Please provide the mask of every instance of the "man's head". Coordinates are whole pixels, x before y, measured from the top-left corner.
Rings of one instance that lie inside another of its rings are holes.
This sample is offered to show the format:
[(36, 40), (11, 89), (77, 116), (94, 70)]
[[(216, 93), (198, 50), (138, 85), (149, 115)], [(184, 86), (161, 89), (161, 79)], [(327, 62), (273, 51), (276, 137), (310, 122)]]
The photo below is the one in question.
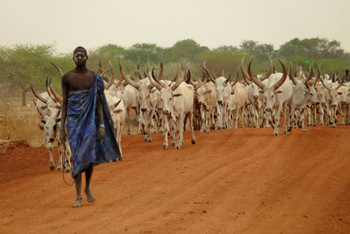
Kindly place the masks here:
[(74, 50), (73, 55), (73, 59), (77, 66), (85, 66), (86, 62), (88, 58), (87, 52), (85, 48), (81, 46), (79, 46)]
[(350, 73), (349, 72), (349, 68), (346, 68), (345, 71), (346, 74)]

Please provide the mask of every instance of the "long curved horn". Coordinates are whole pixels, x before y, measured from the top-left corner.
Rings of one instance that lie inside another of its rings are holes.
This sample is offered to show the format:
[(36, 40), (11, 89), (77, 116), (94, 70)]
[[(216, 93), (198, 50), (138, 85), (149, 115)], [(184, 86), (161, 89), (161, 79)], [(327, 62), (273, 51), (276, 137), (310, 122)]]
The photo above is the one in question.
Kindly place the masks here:
[(213, 71), (214, 80), (218, 79), (217, 78), (215, 72)]
[(293, 72), (293, 68), (291, 60), (290, 62), (289, 77), (291, 81), (292, 81), (294, 85), (297, 85), (297, 82), (295, 78)]
[(49, 88), (49, 77), (47, 77), (46, 80), (46, 90), (50, 98), (56, 103), (58, 102), (55, 98), (53, 94), (51, 92)]
[[(230, 86), (234, 87), (238, 81), (238, 73), (237, 71), (237, 75), (233, 82), (234, 83)], [(230, 75), (231, 77), (231, 74)]]
[(101, 54), (99, 57), (99, 68), (97, 72), (99, 74), (101, 74), (104, 70), (102, 63)]
[(188, 69), (187, 76), (187, 78), (185, 82), (186, 82), (188, 85), (191, 79), (191, 74), (190, 69)]
[(158, 76), (158, 80), (162, 80), (163, 76), (163, 54), (161, 55), (160, 68)]
[(140, 72), (139, 74), (140, 66), (140, 61), (138, 58), (136, 70), (135, 71), (131, 78), (133, 80), (135, 80), (136, 77), (139, 76)]
[(326, 86), (322, 78), (320, 76), (320, 80), (323, 85), (326, 89), (330, 90), (330, 88)]
[(245, 69), (244, 68), (244, 56), (241, 61), (241, 62), (240, 66), (239, 66), (243, 76), (243, 78), (248, 85), (250, 85), (251, 82), (249, 80), (249, 76)]
[(35, 105), (40, 118), (43, 119), (45, 118), (45, 114), (41, 112), (36, 103), (34, 99), (33, 100), (33, 101)]
[(114, 103), (114, 108), (115, 108), (121, 103), (122, 99), (120, 99), (115, 105)]
[(182, 82), (184, 78), (184, 73), (183, 66), (180, 73), (177, 77), (177, 79), (175, 85), (171, 86), (171, 88), (174, 92)]
[(33, 88), (32, 84), (31, 83), (31, 88), (32, 92), (37, 99), (38, 99), (42, 102), (46, 104), (47, 104), (47, 100), (46, 100), (36, 93)]
[(230, 72), (229, 77), (223, 82), (226, 84), (230, 81), (231, 77), (231, 73)]
[(320, 70), (321, 64), (319, 64), (317, 71), (317, 77), (314, 83), (314, 87), (316, 87), (316, 85), (321, 76), (321, 74)]
[(345, 79), (342, 79), (342, 80), (337, 88), (334, 88), (337, 90), (338, 89), (342, 86)]
[(62, 80), (64, 73), (62, 71), (55, 63), (51, 62), (50, 62), (58, 71), (60, 74)]
[(215, 82), (211, 77), (209, 72), (203, 65), (202, 67), (204, 70), (206, 74), (206, 79), (204, 80), (212, 81), (214, 84)]
[(112, 73), (112, 77), (109, 77), (109, 80), (105, 87), (105, 90), (108, 90), (112, 85), (114, 81), (115, 77), (114, 68), (111, 61), (109, 61), (109, 65), (111, 73)]
[(258, 79), (253, 76), (251, 70), (251, 66), (252, 60), (251, 60), (248, 66), (248, 73), (249, 77), (259, 88), (264, 89), (265, 87), (265, 85)]
[(132, 80), (126, 75), (125, 74), (121, 64), (121, 60), (119, 57), (119, 66), (121, 74), (121, 77), (128, 83), (137, 89), (139, 89), (140, 88), (140, 84), (137, 83)]
[[(205, 70), (203, 70), (202, 77), (199, 79), (202, 80), (203, 83), (207, 78), (207, 74)], [(206, 60), (202, 63), (201, 67), (206, 67)]]
[(57, 120), (58, 116), (59, 117), (61, 109), (59, 109), (56, 114), (55, 116)]
[(287, 73), (288, 73), (286, 68), (280, 59), (278, 59), (281, 64), (283, 68), (283, 75), (281, 79), (276, 83), (273, 86), (273, 87), (276, 91), (285, 81), (287, 77)]
[(262, 78), (260, 80), (262, 81), (268, 78), (269, 78), (272, 73), (273, 67), (274, 66), (272, 60), (270, 56), (269, 57), (269, 61), (270, 65), (269, 63), (269, 68)]
[[(163, 88), (161, 84), (156, 81), (154, 76), (152, 75), (150, 71), (148, 72), (148, 76), (147, 76), (153, 86), (155, 86), (159, 91)], [(152, 71), (153, 73), (153, 70)]]
[(51, 80), (50, 79), (49, 87), (51, 92), (57, 101), (61, 104), (62, 104), (63, 100), (63, 99), (53, 88), (51, 84)]
[(309, 76), (308, 77), (305, 81), (304, 84), (305, 82), (306, 88), (310, 88), (309, 87), (307, 83), (310, 79), (311, 81), (312, 76), (313, 78), (314, 72), (313, 65), (311, 65), (310, 68)]

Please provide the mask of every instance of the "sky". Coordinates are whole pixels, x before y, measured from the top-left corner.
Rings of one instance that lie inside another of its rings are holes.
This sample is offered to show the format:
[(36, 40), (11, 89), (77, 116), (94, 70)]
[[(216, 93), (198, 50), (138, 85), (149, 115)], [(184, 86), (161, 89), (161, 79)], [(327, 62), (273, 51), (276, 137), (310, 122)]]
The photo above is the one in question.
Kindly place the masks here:
[(106, 44), (114, 44), (127, 48), (137, 43), (151, 43), (163, 47), (172, 47), (176, 42), (187, 39), (192, 39), (202, 46), (206, 46), (212, 49), (222, 46), (239, 46), (245, 40), (251, 40), (256, 41), (260, 44), (272, 44), (276, 50), (283, 44), (295, 38), (303, 39), (316, 37), (339, 41), (346, 52), (350, 52), (350, 34), (347, 30), (349, 26), (350, 8), (349, 0), (204, 0), (71, 0), (0, 0), (0, 46), (12, 46), (18, 44), (38, 45), (43, 44), (54, 44), (57, 52), (70, 53), (78, 46), (83, 46), (90, 51)]

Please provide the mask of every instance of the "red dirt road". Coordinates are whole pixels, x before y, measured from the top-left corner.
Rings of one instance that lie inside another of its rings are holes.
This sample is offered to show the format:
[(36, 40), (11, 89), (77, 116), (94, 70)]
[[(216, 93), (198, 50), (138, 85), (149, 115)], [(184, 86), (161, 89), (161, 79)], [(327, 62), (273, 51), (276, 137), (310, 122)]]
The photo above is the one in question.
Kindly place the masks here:
[[(288, 134), (275, 137), (272, 129), (247, 129), (215, 130), (208, 134), (200, 134), (196, 132), (197, 144), (191, 145), (189, 132), (185, 132), (185, 146), (180, 150), (176, 150), (172, 147), (166, 150), (162, 150), (162, 134), (152, 134), (153, 143), (144, 143), (142, 135), (122, 137), (123, 161), (95, 166), (92, 184), (92, 192), (97, 201), (90, 204), (83, 196), (83, 208), (71, 208), (75, 199), (75, 187), (66, 186), (62, 178), (62, 172), (49, 171), (48, 151), (44, 148), (27, 147), (23, 144), (0, 155), (0, 233), (182, 233), (350, 233), (350, 126), (340, 126), (335, 129), (320, 126), (307, 128), (307, 132), (303, 134), (299, 128)], [(57, 164), (57, 149), (55, 149), (55, 161)], [(71, 181), (70, 174), (65, 174), (66, 178)]]

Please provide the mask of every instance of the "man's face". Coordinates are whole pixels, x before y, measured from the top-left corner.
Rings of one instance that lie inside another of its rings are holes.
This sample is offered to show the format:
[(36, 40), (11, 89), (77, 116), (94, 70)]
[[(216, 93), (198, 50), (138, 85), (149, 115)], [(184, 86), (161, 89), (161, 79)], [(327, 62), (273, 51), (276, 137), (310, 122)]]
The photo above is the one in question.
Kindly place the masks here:
[(84, 52), (78, 51), (74, 54), (73, 58), (74, 62), (79, 66), (80, 65), (85, 65), (86, 63), (86, 61), (88, 57)]

